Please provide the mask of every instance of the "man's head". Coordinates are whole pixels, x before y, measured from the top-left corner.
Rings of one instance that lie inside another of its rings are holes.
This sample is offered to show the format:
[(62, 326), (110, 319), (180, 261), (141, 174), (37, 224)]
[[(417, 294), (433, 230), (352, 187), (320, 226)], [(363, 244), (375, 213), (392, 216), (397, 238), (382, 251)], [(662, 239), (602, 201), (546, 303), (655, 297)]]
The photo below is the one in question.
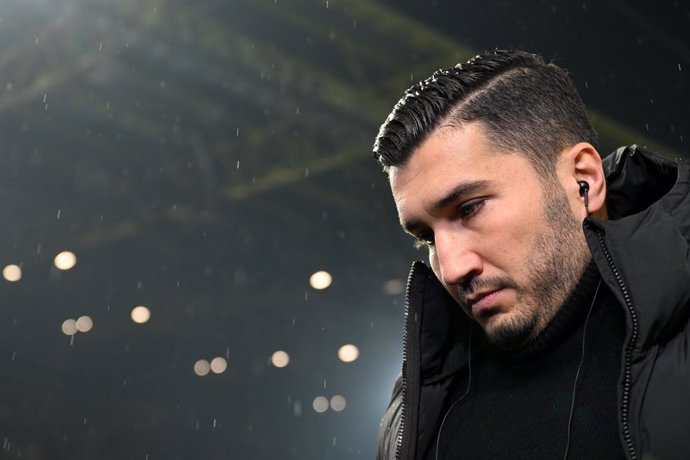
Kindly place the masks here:
[(601, 216), (604, 211), (605, 183), (592, 129), (579, 96), (564, 71), (528, 53), (498, 51), (474, 59), (454, 69), (436, 72), (432, 77), (408, 90), (380, 130), (374, 152), (388, 173), (402, 226), (423, 245), (428, 246), (430, 265), (441, 282), (469, 316), (479, 323), (492, 341), (506, 347), (527, 343), (545, 328), (577, 282), (591, 256), (580, 225), (587, 213), (580, 198), (578, 180), (589, 182), (589, 210)]

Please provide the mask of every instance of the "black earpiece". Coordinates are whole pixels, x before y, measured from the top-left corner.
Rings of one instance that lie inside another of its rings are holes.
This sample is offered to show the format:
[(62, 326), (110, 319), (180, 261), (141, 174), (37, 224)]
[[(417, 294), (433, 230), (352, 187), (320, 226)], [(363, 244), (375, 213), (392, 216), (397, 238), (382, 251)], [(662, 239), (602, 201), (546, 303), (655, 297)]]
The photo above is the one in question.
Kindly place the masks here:
[(584, 204), (587, 211), (588, 211), (588, 196), (589, 186), (588, 182), (584, 181), (578, 181), (579, 187), (579, 195), (584, 198)]

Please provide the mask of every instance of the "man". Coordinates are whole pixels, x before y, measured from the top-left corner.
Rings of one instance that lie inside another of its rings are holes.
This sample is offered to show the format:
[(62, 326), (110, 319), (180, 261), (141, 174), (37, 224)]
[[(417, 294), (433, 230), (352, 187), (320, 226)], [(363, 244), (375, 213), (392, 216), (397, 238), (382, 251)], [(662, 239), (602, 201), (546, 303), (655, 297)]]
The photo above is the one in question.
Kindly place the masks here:
[(429, 267), (416, 261), (408, 279), (402, 372), (381, 425), (378, 459), (493, 459), (504, 458), (690, 459), (690, 248), (689, 169), (636, 146), (621, 149), (601, 161), (594, 132), (573, 83), (562, 69), (526, 52), (496, 50), (434, 75), (409, 89), (382, 126), (373, 150), (388, 176), (402, 227), (429, 253)]

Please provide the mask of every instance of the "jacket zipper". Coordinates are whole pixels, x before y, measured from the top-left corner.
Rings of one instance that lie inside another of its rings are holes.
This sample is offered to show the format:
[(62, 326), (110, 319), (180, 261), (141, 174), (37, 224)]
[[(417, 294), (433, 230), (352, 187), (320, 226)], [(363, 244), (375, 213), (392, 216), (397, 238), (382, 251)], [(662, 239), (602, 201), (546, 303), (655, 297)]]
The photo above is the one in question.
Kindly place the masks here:
[(629, 425), (629, 404), (631, 385), (631, 367), (632, 355), (638, 335), (638, 321), (626, 286), (619, 272), (616, 267), (605, 243), (603, 232), (599, 229), (596, 229), (596, 234), (605, 257), (614, 275), (623, 295), (632, 323), (632, 333), (631, 338), (626, 347), (624, 363), (624, 384), (622, 398), (622, 426), (623, 434), (630, 460), (637, 460)]
[(411, 322), (416, 321), (410, 317), (410, 302), (411, 286), (417, 265), (413, 265), (407, 280), (404, 313), (403, 348), (402, 377), (402, 395), (400, 425), (397, 435), (396, 444), (395, 460), (400, 460), (403, 451), (407, 453), (406, 457), (409, 457), (410, 444), (411, 440), (410, 437), (413, 433), (408, 433), (404, 436), (407, 425), (406, 420), (407, 411), (409, 400), (408, 374), (409, 366), (409, 337), (411, 326)]

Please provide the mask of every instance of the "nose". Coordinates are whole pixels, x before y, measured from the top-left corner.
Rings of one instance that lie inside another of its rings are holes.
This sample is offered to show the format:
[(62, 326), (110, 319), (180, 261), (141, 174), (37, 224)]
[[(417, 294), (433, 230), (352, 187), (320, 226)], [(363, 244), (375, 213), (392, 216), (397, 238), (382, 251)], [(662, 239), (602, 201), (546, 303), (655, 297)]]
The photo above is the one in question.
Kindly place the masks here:
[(450, 230), (448, 231), (438, 231), (435, 233), (434, 252), (431, 256), (431, 264), (440, 280), (446, 285), (458, 285), (469, 280), (473, 277), (480, 274), (483, 268), (481, 256), (477, 253), (476, 248), (471, 239), (465, 238)]

